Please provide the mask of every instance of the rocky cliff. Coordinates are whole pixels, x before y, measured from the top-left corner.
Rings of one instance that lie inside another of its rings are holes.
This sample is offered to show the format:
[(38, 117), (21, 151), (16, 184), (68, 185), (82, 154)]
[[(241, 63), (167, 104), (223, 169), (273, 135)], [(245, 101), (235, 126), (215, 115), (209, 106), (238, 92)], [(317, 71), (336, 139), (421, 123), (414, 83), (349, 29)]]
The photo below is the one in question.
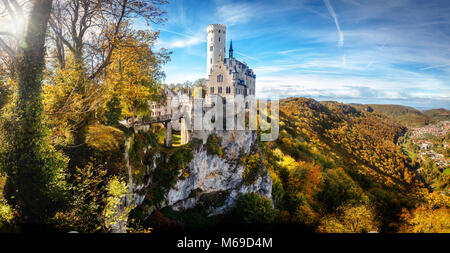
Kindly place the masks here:
[[(142, 141), (152, 137), (147, 134), (140, 133), (140, 137), (135, 136), (131, 143), (127, 145), (128, 149), (126, 158), (131, 160), (129, 167), (130, 183), (130, 189), (134, 194), (134, 203), (139, 211), (141, 220), (147, 218), (156, 208), (160, 209), (169, 206), (174, 210), (180, 211), (201, 205), (209, 215), (215, 215), (225, 213), (232, 207), (239, 193), (256, 192), (271, 199), (272, 181), (263, 161), (263, 157), (258, 147), (257, 134), (251, 131), (196, 131), (192, 133), (191, 142), (186, 146), (170, 148), (156, 147), (156, 141)], [(133, 157), (140, 157), (139, 161), (133, 162)]]
[[(256, 133), (249, 131), (218, 131), (212, 132), (198, 131), (193, 134), (193, 142), (200, 142), (199, 147), (195, 149), (193, 158), (189, 165), (189, 176), (182, 180), (178, 180), (171, 190), (168, 192), (165, 204), (171, 206), (175, 210), (180, 210), (194, 207), (195, 205), (200, 204), (206, 207), (210, 215), (220, 214), (226, 212), (233, 204), (239, 193), (256, 192), (271, 199), (271, 192), (272, 184), (270, 176), (264, 165), (263, 158), (258, 148)], [(256, 166), (249, 165), (247, 157), (253, 157), (257, 159)]]

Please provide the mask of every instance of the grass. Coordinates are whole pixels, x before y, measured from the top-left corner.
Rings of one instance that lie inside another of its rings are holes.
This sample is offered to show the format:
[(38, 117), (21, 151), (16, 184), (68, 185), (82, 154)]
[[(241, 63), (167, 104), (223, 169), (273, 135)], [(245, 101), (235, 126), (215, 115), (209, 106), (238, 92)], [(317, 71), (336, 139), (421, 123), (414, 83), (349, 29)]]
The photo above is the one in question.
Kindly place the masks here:
[(159, 129), (161, 130), (157, 132), (158, 143), (160, 144), (164, 144), (165, 130), (163, 127), (162, 129)]
[(447, 175), (450, 175), (450, 168), (448, 168), (444, 170), (443, 173)]
[(177, 147), (181, 146), (181, 135), (179, 134), (172, 134), (172, 146)]

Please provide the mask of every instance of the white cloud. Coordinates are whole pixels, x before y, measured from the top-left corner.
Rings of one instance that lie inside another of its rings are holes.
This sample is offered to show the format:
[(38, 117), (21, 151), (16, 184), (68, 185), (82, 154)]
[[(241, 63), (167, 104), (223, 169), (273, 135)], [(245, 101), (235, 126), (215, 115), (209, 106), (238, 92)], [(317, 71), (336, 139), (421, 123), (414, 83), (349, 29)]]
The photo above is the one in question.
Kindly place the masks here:
[(166, 42), (164, 41), (160, 41), (158, 44), (158, 46), (164, 47), (169, 49), (180, 48), (184, 48), (196, 45), (204, 42), (205, 40), (201, 37), (190, 37), (186, 38), (178, 38), (171, 41)]

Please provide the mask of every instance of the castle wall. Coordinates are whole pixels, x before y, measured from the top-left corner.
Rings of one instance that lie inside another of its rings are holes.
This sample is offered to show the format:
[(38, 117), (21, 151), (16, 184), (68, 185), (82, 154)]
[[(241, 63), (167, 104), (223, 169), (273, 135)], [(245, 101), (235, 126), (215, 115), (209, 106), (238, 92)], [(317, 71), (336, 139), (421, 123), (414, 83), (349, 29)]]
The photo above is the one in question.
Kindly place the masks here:
[[(249, 68), (245, 65), (234, 59), (229, 59), (225, 59), (225, 64), (223, 61), (219, 61), (216, 66), (212, 73), (208, 75), (207, 86), (207, 95), (211, 95), (213, 94), (220, 95), (224, 97), (230, 96), (241, 95), (255, 95), (255, 78), (251, 75), (247, 75), (246, 73)], [(233, 80), (233, 77), (235, 69), (237, 70), (237, 79), (244, 80), (244, 84), (248, 87), (246, 87), (237, 83)], [(223, 76), (223, 81), (219, 81), (217, 77), (219, 75)], [(230, 86), (230, 93), (226, 93), (226, 88)], [(214, 88), (214, 92), (211, 94), (211, 88)], [(218, 92), (220, 87), (222, 89), (222, 93)], [(247, 89), (247, 93), (245, 93), (245, 89)]]

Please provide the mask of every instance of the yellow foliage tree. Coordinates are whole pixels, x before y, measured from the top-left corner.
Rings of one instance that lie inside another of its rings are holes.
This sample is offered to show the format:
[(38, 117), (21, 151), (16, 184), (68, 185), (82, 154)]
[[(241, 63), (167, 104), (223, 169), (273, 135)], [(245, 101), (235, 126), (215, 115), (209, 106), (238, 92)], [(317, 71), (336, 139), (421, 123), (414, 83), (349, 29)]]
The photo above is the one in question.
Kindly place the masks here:
[(148, 100), (157, 101), (163, 100), (160, 94), (160, 86), (157, 79), (159, 64), (168, 59), (161, 55), (153, 52), (151, 47), (156, 40), (158, 33), (154, 33), (143, 31), (138, 31), (133, 33), (128, 33), (121, 41), (118, 45), (112, 56), (111, 64), (107, 68), (107, 77), (105, 81), (110, 90), (110, 96), (115, 96), (119, 98), (124, 113), (126, 117), (132, 117), (133, 122), (139, 113), (144, 114), (148, 113)]
[(373, 231), (378, 231), (378, 223), (376, 219), (375, 213), (372, 207), (364, 204), (361, 204), (356, 206), (350, 205), (342, 206), (336, 209), (336, 214), (327, 216), (323, 218), (321, 224), (318, 228), (319, 232), (332, 233), (365, 233)]
[(411, 211), (403, 210), (401, 217), (403, 223), (400, 227), (399, 231), (405, 233), (450, 233), (450, 208), (446, 207), (434, 208), (430, 205), (423, 205)]

